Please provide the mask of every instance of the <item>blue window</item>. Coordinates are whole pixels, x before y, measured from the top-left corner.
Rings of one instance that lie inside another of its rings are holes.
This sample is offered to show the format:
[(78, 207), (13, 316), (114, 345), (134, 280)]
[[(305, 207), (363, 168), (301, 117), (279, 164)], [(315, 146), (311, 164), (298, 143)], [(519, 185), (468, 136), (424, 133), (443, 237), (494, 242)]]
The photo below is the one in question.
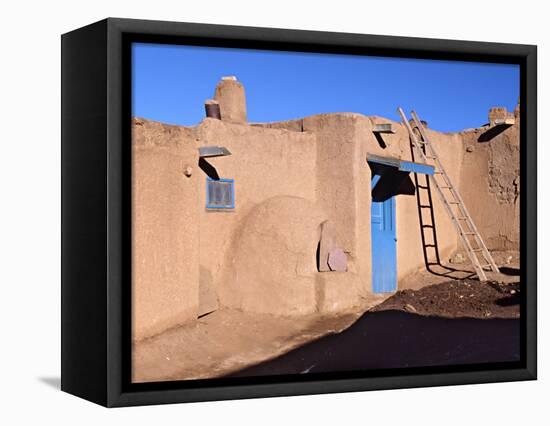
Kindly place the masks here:
[(207, 178), (206, 185), (206, 209), (234, 209), (235, 204), (234, 185), (234, 179), (216, 179)]

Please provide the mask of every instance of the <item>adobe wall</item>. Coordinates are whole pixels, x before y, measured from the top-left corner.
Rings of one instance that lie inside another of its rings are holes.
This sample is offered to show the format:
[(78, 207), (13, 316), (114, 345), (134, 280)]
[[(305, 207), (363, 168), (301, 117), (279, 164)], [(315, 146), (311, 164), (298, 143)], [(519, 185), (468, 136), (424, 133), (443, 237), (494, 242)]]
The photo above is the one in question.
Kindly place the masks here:
[[(350, 271), (358, 274), (364, 289), (371, 292), (371, 225), (370, 221), (371, 201), (371, 171), (366, 159), (368, 154), (399, 158), (408, 161), (412, 161), (408, 132), (402, 124), (381, 117), (350, 113), (333, 113), (316, 115), (302, 119), (273, 123), (255, 124), (259, 127), (288, 129), (297, 132), (312, 131), (317, 137), (317, 182), (319, 202), (325, 209), (329, 217), (335, 223), (338, 238), (349, 257)], [(409, 274), (423, 268), (424, 264), (416, 195), (397, 195), (396, 200), (398, 279), (402, 279)], [(460, 192), (463, 142), (459, 134), (444, 134), (427, 128), (428, 135), (454, 184)], [(458, 237), (454, 227), (434, 187), (432, 192), (439, 249), (442, 261), (457, 249)], [(396, 134), (382, 134), (377, 138), (373, 132), (374, 124), (392, 123)]]
[(319, 297), (316, 284), (317, 268), (315, 254), (320, 235), (320, 224), (327, 219), (325, 212), (315, 203), (304, 198), (284, 195), (269, 198), (255, 206), (238, 225), (231, 237), (230, 249), (227, 254), (224, 268), (226, 272), (218, 287), (221, 300), (224, 305), (250, 312), (274, 314), (288, 316), (309, 314), (318, 311)]
[(517, 113), (515, 125), (501, 129), (485, 127), (462, 132), (460, 136), (464, 141), (464, 147), (462, 151), (463, 165), (461, 175), (461, 194), (478, 229), (484, 238), (486, 244), (490, 250), (519, 250), (520, 208), (519, 158), (520, 154), (519, 115)]
[[(155, 334), (174, 326), (196, 318), (198, 302), (199, 255), (198, 249), (199, 244), (199, 211), (198, 207), (200, 175), (196, 169), (199, 154), (191, 137), (192, 132), (186, 128), (166, 125), (141, 119), (134, 119), (132, 125), (132, 236), (132, 321), (133, 339), (138, 340)], [(184, 174), (189, 167), (193, 172), (190, 178)]]
[(318, 145), (316, 162), (317, 200), (327, 213), (329, 218), (335, 225), (335, 240), (348, 256), (348, 269), (352, 272), (357, 272), (356, 262), (358, 255), (358, 213), (356, 207), (360, 195), (359, 188), (361, 184), (359, 180), (359, 175), (364, 173), (357, 164), (357, 158), (360, 154), (361, 143), (356, 131), (357, 114), (322, 114), (309, 117), (303, 119), (303, 130), (315, 133)]
[[(313, 203), (316, 197), (315, 167), (316, 157), (316, 136), (309, 133), (299, 133), (276, 129), (262, 129), (257, 127), (230, 123), (213, 119), (205, 119), (197, 128), (196, 141), (199, 146), (208, 145), (218, 145), (226, 147), (232, 154), (228, 156), (211, 158), (207, 160), (212, 165), (221, 178), (230, 178), (235, 180), (235, 209), (226, 211), (206, 210), (206, 174), (201, 172), (199, 199), (201, 244), (200, 249), (200, 278), (202, 283), (213, 287), (219, 296), (219, 303), (224, 306), (241, 307), (240, 295), (243, 291), (239, 283), (229, 277), (224, 277), (224, 266), (230, 263), (234, 248), (231, 245), (238, 233), (238, 229), (254, 207), (266, 200), (279, 196), (288, 196), (297, 197)], [(275, 274), (277, 260), (270, 257), (269, 261)], [(314, 262), (315, 249), (311, 254)], [(266, 229), (271, 224), (265, 222)], [(311, 242), (317, 244), (318, 240)]]
[[(347, 255), (347, 273), (330, 272), (317, 272), (318, 308), (322, 311), (333, 311), (352, 307), (360, 303), (362, 297), (371, 292), (370, 217), (370, 171), (365, 160), (366, 156), (364, 136), (358, 124), (367, 118), (360, 114), (352, 113), (331, 113), (311, 116), (301, 119), (270, 123), (256, 123), (256, 127), (285, 129), (299, 134), (303, 132), (314, 134), (316, 138), (317, 152), (314, 177), (316, 181), (316, 199), (333, 225), (334, 231), (334, 241)], [(357, 207), (361, 205), (368, 206), (368, 214)]]

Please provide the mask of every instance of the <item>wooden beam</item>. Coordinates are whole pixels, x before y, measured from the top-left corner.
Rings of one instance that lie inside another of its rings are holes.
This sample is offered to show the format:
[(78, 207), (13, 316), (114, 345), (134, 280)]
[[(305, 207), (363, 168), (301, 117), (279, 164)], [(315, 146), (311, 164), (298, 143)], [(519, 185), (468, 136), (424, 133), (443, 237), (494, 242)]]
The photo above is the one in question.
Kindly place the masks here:
[(373, 128), (373, 132), (376, 133), (389, 133), (393, 134), (396, 132), (393, 126), (393, 123), (382, 123), (378, 124), (375, 124)]
[(202, 146), (204, 147), (199, 147), (199, 153), (201, 158), (215, 157), (231, 155), (231, 153), (227, 148), (218, 146)]
[(511, 126), (515, 124), (515, 118), (513, 117), (507, 117), (505, 118), (498, 118), (494, 120), (495, 127), (496, 126)]

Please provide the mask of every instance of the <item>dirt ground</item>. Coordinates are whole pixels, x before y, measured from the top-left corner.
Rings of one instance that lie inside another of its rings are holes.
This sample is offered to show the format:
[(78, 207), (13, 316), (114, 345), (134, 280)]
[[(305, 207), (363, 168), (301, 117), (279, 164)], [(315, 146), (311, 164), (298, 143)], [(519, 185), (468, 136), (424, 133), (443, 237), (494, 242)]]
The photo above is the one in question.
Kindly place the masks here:
[(340, 333), (328, 335), (306, 344), (281, 356), (252, 366), (231, 375), (231, 377), (242, 377), (293, 374), (311, 374), (328, 372), (357, 371), (365, 372), (382, 369), (477, 364), (501, 362), (516, 362), (520, 360), (520, 323), (518, 319), (487, 318), (447, 318), (421, 315), (395, 310), (374, 312), (369, 310), (348, 328)]
[(210, 378), (224, 376), (269, 359), (279, 356), (322, 336), (338, 333), (352, 325), (364, 312), (383, 301), (387, 296), (373, 295), (354, 311), (336, 316), (326, 316), (315, 314), (294, 318), (245, 313), (237, 310), (222, 309), (201, 318), (195, 323), (174, 328), (151, 338), (135, 343), (133, 349), (133, 382), (143, 382)]
[(520, 318), (520, 283), (506, 283), (490, 282), (482, 283), (477, 280), (469, 279), (462, 281), (454, 280), (428, 286), (418, 290), (406, 290), (400, 291), (379, 305), (373, 308), (373, 312), (397, 310), (423, 315), (450, 318), (468, 317), (473, 318)]
[(471, 272), (472, 268), (467, 262), (455, 263), (447, 263), (442, 267), (433, 268), (441, 275), (434, 274), (424, 270), (409, 276), (404, 284), (407, 289), (399, 291), (382, 303), (372, 308), (373, 312), (393, 310), (403, 311), (420, 315), (453, 318), (465, 317), (472, 318), (520, 318), (520, 302), (521, 288), (519, 274), (519, 252), (507, 251), (505, 252), (493, 252), (492, 255), (500, 270), (500, 274), (489, 272), (487, 274), (489, 281), (483, 283)]
[(406, 289), (393, 294), (373, 295), (354, 310), (335, 316), (324, 316), (317, 314), (296, 318), (279, 317), (268, 315), (250, 314), (235, 310), (222, 309), (201, 318), (195, 323), (175, 328), (153, 337), (134, 344), (133, 357), (133, 382), (144, 382), (211, 378), (236, 374), (249, 368), (277, 358), (324, 336), (335, 336), (348, 329), (371, 312), (376, 315), (391, 311), (400, 311), (422, 317), (493, 319), (517, 319), (520, 315), (519, 257), (517, 253), (494, 253), (495, 260), (502, 270), (500, 275), (490, 275), (491, 282), (482, 283), (473, 275), (467, 263), (448, 263), (431, 273), (425, 270), (418, 271), (400, 282), (399, 286)]

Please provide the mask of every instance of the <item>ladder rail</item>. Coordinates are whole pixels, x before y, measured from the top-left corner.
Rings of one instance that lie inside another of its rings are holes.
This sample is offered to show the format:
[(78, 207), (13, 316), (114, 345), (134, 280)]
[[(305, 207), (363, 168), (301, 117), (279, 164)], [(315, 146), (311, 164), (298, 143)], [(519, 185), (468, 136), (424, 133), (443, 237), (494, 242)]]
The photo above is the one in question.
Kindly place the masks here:
[[(414, 112), (412, 114), (414, 122), (419, 131), (423, 140), (421, 142), (413, 130), (402, 109), (398, 107), (398, 111), (405, 126), (411, 138), (413, 147), (423, 160), (427, 162), (428, 156), (421, 147), (428, 147), (430, 155), (430, 159), (434, 160), (436, 167), (443, 178), (455, 201), (451, 204), (458, 204), (462, 220), (465, 220), (467, 226), (472, 232), (466, 232), (460, 222), (458, 217), (444, 193), (442, 188), (435, 175), (430, 175), (429, 178), (433, 183), (457, 231), (475, 270), (481, 281), (486, 281), (487, 279), (484, 269), (475, 253), (481, 249), (484, 256), (486, 251), (489, 258), (485, 258), (493, 270), (499, 271), (482, 240), (459, 194), (445, 170), (434, 148), (431, 144), (420, 121)], [(478, 248), (472, 247), (472, 242), (469, 240), (468, 235), (474, 235)]]
[(450, 187), (451, 192), (457, 201), (459, 201), (459, 208), (467, 219), (466, 222), (470, 228), (475, 234), (475, 238), (478, 245), (482, 250), (483, 256), (490, 265), (492, 270), (498, 274), (499, 270), (488, 250), (470, 214), (465, 205), (464, 201), (447, 174), (433, 146), (429, 141), (424, 128), (415, 111), (411, 111), (411, 115), (422, 137), (438, 163), (441, 171), (443, 171), (443, 175), (448, 177), (446, 180)]
[[(454, 225), (458, 232), (463, 244), (466, 248), (467, 254), (477, 274), (482, 281), (486, 281), (486, 276), (482, 267), (477, 258), (473, 253), (473, 249), (471, 246), (470, 242), (464, 234), (464, 231), (449, 203), (445, 197), (438, 183), (434, 177), (433, 179), (434, 185)], [(399, 113), (413, 141), (413, 145), (418, 151), (425, 162), (428, 160), (421, 148), (416, 135), (412, 129), (402, 109), (399, 107)], [(442, 174), (446, 176), (444, 169), (441, 169)], [(429, 143), (425, 141), (424, 146), (429, 145)]]
[[(443, 266), (441, 260), (437, 246), (437, 236), (435, 216), (433, 206), (433, 199), (429, 175), (422, 175), (424, 180), (424, 185), (419, 184), (420, 175), (414, 172), (414, 182), (416, 187), (426, 191), (426, 204), (423, 204), (419, 190), (416, 198), (419, 217), (421, 238), (424, 258), (427, 269), (432, 272), (431, 267), (435, 265)], [(434, 261), (431, 261), (430, 251), (427, 250), (428, 235), (431, 235), (431, 239), (436, 247), (433, 253)], [(410, 145), (410, 149), (412, 161), (415, 161), (416, 150), (411, 143)], [(429, 226), (426, 222), (425, 217), (422, 212), (425, 208), (429, 209)]]
[[(443, 189), (449, 189), (449, 190), (456, 201), (460, 201), (458, 204), (462, 214), (463, 214), (462, 219), (464, 220), (471, 230), (477, 231), (470, 226), (473, 225), (473, 221), (468, 213), (468, 211), (464, 209), (465, 206), (459, 194), (451, 180), (446, 172), (439, 174), (444, 177), (445, 182), (448, 186), (439, 186)], [(436, 165), (440, 170), (444, 167), (438, 159), (437, 159)]]
[(450, 179), (446, 173), (442, 175), (447, 178), (445, 180), (448, 186), (446, 187), (442, 187), (442, 189), (448, 189), (451, 193), (455, 200), (459, 201), (458, 205), (463, 216), (462, 217), (469, 229), (475, 232), (476, 241), (481, 248), (483, 246), (479, 243), (483, 243), (483, 239), (479, 238), (479, 233), (468, 211), (465, 207), (463, 200)]

